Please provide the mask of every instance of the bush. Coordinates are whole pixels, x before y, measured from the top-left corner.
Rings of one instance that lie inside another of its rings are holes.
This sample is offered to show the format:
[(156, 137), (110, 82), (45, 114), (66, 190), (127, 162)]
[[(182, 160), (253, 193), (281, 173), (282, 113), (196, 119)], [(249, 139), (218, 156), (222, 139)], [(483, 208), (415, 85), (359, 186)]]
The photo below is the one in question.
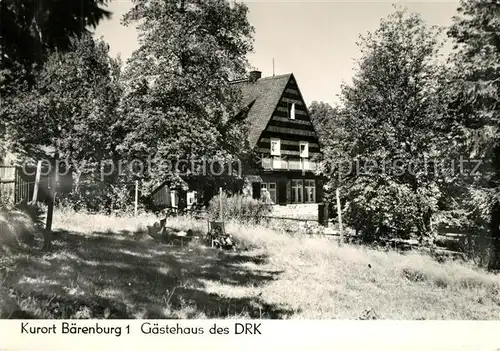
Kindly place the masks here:
[(9, 196), (9, 194), (0, 193), (0, 210), (9, 210), (13, 208), (13, 205), (11, 200), (11, 196)]
[(67, 194), (61, 194), (57, 199), (57, 206), (61, 208), (70, 208), (76, 211), (86, 211), (92, 213), (118, 214), (129, 213), (133, 213), (134, 207), (134, 201), (133, 188), (126, 185), (115, 185), (99, 183), (82, 185), (79, 192), (74, 191)]
[(34, 244), (35, 235), (41, 231), (41, 229), (32, 219), (30, 215), (19, 210), (11, 210), (9, 211), (5, 210), (0, 210), (0, 251), (6, 253), (20, 250)]
[(453, 193), (453, 197), (449, 195), (446, 199), (454, 199), (446, 203), (440, 204), (443, 209), (437, 213), (434, 219), (435, 226), (439, 227), (441, 232), (456, 232), (464, 234), (461, 238), (453, 243), (453, 247), (446, 245), (448, 249), (454, 250), (465, 253), (467, 257), (480, 266), (487, 266), (492, 254), (493, 243), (489, 235), (490, 231), (491, 207), (494, 200), (495, 193), (489, 189), (483, 189), (470, 187), (462, 191)]
[[(272, 209), (271, 205), (244, 195), (237, 195), (229, 196), (224, 193), (222, 195), (222, 211), (224, 220), (235, 220), (243, 222), (248, 221), (259, 223), (263, 217), (270, 214)], [(218, 218), (220, 214), (220, 196), (216, 196), (210, 201), (208, 209), (209, 215), (213, 218)]]
[(23, 213), (28, 216), (31, 220), (33, 225), (40, 228), (43, 228), (45, 223), (45, 217), (44, 215), (46, 210), (47, 209), (43, 208), (47, 206), (40, 204), (30, 204), (25, 202), (21, 202), (14, 206), (14, 210), (19, 211)]
[(394, 237), (406, 239), (413, 235), (421, 236), (433, 234), (426, 233), (423, 227), (423, 209), (435, 210), (439, 193), (434, 187), (421, 188), (416, 193), (407, 185), (394, 182), (376, 182), (375, 180), (359, 178), (347, 192), (346, 197), (347, 203), (345, 217), (345, 224), (356, 230), (365, 241), (369, 242), (381, 239)]
[(13, 317), (17, 311), (18, 312), (20, 309), (17, 303), (10, 295), (8, 289), (3, 286), (2, 285), (0, 281), (0, 319), (6, 319), (13, 318)]
[(18, 250), (34, 244), (35, 235), (43, 231), (44, 219), (44, 209), (38, 204), (33, 205), (26, 202), (22, 202), (17, 204), (12, 204), (9, 199), (0, 197), (0, 252), (9, 252)]

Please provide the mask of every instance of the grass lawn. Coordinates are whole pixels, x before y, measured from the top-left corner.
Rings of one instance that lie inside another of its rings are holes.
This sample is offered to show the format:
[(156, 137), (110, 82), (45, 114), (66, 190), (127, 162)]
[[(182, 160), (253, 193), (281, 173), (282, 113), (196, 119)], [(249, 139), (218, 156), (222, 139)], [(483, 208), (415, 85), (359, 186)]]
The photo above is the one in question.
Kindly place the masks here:
[[(345, 319), (371, 318), (386, 319), (498, 319), (500, 315), (500, 278), (463, 263), (437, 263), (427, 256), (415, 253), (405, 255), (346, 245), (339, 247), (333, 239), (299, 235), (291, 236), (263, 227), (229, 224), (227, 228), (247, 249), (241, 251), (227, 252), (194, 244), (183, 247), (174, 247), (156, 242), (145, 233), (145, 226), (155, 222), (153, 217), (127, 218), (112, 218), (103, 216), (56, 212), (54, 223), (56, 231), (53, 251), (49, 254), (36, 251), (6, 256), (1, 259), (2, 273), (0, 280), (21, 307), (35, 318), (280, 318)], [(206, 231), (206, 222), (179, 217), (168, 224), (174, 227), (202, 233)]]

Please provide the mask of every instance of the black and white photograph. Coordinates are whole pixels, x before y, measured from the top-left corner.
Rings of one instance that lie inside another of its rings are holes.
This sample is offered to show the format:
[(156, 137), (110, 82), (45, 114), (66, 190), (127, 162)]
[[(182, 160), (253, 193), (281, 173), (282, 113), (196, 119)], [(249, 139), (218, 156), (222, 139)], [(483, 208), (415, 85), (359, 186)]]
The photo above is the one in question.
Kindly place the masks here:
[[(208, 334), (200, 327), (167, 327), (161, 320), (207, 320), (500, 321), (500, 4), (498, 0), (405, 1), (119, 0), (0, 0), (0, 319), (27, 320), (15, 327), (21, 334), (56, 333), (60, 325), (35, 329), (33, 320), (65, 320), (62, 331), (82, 333), (77, 320), (144, 320), (137, 332), (144, 334)], [(94, 326), (88, 333), (127, 334), (133, 326), (114, 327)], [(245, 330), (246, 334), (260, 334), (259, 329)]]

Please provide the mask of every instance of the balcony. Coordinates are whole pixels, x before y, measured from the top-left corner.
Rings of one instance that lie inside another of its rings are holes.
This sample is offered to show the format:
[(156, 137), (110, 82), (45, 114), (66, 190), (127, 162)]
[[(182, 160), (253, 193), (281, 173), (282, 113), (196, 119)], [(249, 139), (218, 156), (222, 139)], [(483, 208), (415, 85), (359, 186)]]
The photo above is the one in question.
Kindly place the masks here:
[(267, 157), (263, 157), (262, 160), (262, 167), (266, 170), (276, 170), (299, 171), (310, 171), (312, 172), (318, 169), (318, 164), (307, 159), (284, 159), (277, 157), (278, 158)]

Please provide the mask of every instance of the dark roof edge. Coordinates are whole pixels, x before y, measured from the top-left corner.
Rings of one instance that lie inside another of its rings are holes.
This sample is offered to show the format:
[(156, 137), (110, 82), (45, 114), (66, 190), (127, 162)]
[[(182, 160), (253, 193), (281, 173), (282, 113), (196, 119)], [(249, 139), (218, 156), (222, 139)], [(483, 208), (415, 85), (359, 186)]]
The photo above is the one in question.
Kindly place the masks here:
[[(294, 80), (295, 78), (293, 73), (284, 74), (277, 76), (272, 76), (272, 78), (276, 78), (277, 77), (282, 78), (288, 75), (288, 79), (282, 92), (280, 96), (277, 100), (276, 104), (273, 109), (267, 121), (266, 125), (262, 130), (259, 135), (255, 143), (256, 144), (251, 147), (253, 148), (257, 145), (262, 136), (262, 133), (268, 128), (274, 114), (278, 106), (281, 101), (286, 90), (286, 87), (290, 81), (290, 80), (293, 76)], [(303, 101), (302, 95), (300, 95), (302, 99)], [(300, 94), (300, 89), (299, 92)]]

